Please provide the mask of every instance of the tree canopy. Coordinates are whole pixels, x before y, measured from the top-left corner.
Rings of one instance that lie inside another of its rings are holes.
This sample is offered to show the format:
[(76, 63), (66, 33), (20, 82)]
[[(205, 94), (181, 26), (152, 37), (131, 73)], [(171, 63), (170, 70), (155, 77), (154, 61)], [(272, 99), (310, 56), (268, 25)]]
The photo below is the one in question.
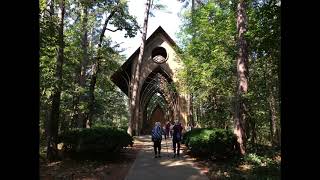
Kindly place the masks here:
[[(199, 125), (205, 127), (222, 127), (220, 128), (232, 127), (232, 118), (234, 109), (236, 86), (236, 70), (235, 61), (237, 53), (236, 35), (236, 2), (232, 1), (219, 1), (213, 0), (197, 5), (193, 12), (191, 9), (185, 10), (183, 16), (183, 23), (179, 37), (179, 44), (182, 50), (180, 54), (185, 65), (184, 70), (180, 72), (181, 88), (188, 92), (193, 94), (195, 117)], [(244, 99), (247, 104), (247, 138), (253, 143), (268, 143), (279, 140), (279, 137), (275, 137), (275, 132), (280, 130), (279, 103), (280, 105), (279, 88), (280, 41), (280, 1), (273, 0), (267, 1), (256, 1), (252, 0), (246, 2), (247, 8), (248, 23), (247, 31), (245, 35), (248, 44), (249, 64), (249, 81), (248, 92), (244, 95)], [(270, 136), (270, 124), (272, 121), (276, 124), (271, 128), (274, 133)]]
[[(181, 14), (182, 24), (178, 32), (178, 44), (180, 48), (176, 50), (183, 61), (184, 67), (179, 73), (179, 82), (176, 87), (182, 92), (190, 94), (189, 105), (194, 123), (197, 127), (233, 129), (236, 104), (239, 100), (237, 96), (239, 77), (239, 67), (236, 62), (239, 55), (240, 46), (239, 39), (239, 3), (244, 3), (246, 19), (244, 26), (246, 30), (242, 35), (246, 43), (247, 55), (247, 91), (241, 95), (242, 110), (245, 117), (244, 127), (247, 146), (254, 146), (260, 144), (277, 146), (281, 145), (280, 136), (281, 132), (280, 121), (280, 85), (279, 80), (280, 68), (280, 46), (281, 0), (251, 0), (247, 1), (213, 0), (183, 0), (184, 5)], [(102, 127), (111, 126), (115, 128), (127, 129), (130, 124), (130, 109), (128, 97), (110, 80), (110, 76), (124, 63), (125, 57), (119, 53), (125, 50), (121, 48), (121, 42), (116, 42), (112, 36), (115, 31), (124, 31), (127, 38), (135, 37), (139, 33), (143, 33), (145, 42), (148, 22), (144, 23), (143, 29), (139, 27), (135, 17), (129, 13), (127, 0), (83, 0), (79, 1), (71, 0), (40, 0), (39, 4), (40, 12), (40, 109), (40, 119), (41, 145), (51, 147), (50, 143), (60, 134), (73, 129), (80, 128), (92, 127)], [(166, 109), (165, 100), (161, 96), (153, 95), (147, 108), (147, 118), (159, 104), (162, 109)], [(166, 6), (160, 1), (147, 1), (152, 4), (146, 10), (145, 21), (149, 16), (154, 16), (152, 10), (165, 10)]]

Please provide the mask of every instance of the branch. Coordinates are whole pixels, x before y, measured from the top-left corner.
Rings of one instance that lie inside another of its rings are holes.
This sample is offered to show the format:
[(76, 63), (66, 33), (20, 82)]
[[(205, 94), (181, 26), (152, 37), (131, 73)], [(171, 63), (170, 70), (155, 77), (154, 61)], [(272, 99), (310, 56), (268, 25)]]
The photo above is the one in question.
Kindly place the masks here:
[(115, 45), (112, 47), (111, 48), (119, 47), (120, 45), (124, 43), (125, 42), (120, 42), (122, 43), (119, 43)]
[(45, 11), (49, 13), (51, 15), (52, 15), (50, 10), (45, 8), (45, 10), (44, 8), (42, 12), (41, 10), (39, 14), (46, 12)]
[(112, 18), (115, 13), (117, 9), (116, 7), (109, 15), (106, 19), (101, 33), (100, 35), (98, 47), (99, 46), (100, 48), (103, 40), (104, 34), (107, 28), (107, 25), (110, 19)]
[(117, 31), (121, 29), (119, 28), (118, 28), (114, 30), (107, 28), (105, 29), (108, 30), (112, 32), (116, 32)]
[(197, 3), (201, 5), (204, 5), (203, 1), (202, 3), (201, 0), (196, 0)]

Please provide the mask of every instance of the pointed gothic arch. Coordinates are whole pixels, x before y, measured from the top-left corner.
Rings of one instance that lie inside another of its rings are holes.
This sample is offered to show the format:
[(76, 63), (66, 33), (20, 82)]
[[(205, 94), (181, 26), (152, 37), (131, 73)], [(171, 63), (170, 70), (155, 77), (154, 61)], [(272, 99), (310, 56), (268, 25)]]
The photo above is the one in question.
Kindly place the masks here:
[[(148, 106), (151, 99), (156, 93), (160, 94), (167, 107), (162, 109), (164, 114), (168, 114), (168, 120), (172, 121), (175, 119), (179, 119), (184, 127), (187, 123), (187, 111), (186, 95), (171, 87), (175, 87), (177, 82), (177, 74), (176, 74), (183, 65), (175, 50), (176, 44), (164, 30), (159, 26), (155, 32), (146, 40), (145, 49), (142, 61), (140, 77), (139, 78), (139, 84), (137, 96), (137, 100), (135, 109), (139, 114), (138, 118), (134, 118), (130, 124), (132, 124), (131, 130), (132, 128), (134, 130), (133, 135), (138, 135), (142, 133), (147, 129), (144, 128), (151, 128), (145, 126), (146, 122), (148, 119), (146, 112)], [(137, 62), (139, 51), (139, 47), (118, 70), (112, 75), (111, 80), (127, 95), (129, 95), (130, 88), (129, 86), (131, 78), (132, 68)]]

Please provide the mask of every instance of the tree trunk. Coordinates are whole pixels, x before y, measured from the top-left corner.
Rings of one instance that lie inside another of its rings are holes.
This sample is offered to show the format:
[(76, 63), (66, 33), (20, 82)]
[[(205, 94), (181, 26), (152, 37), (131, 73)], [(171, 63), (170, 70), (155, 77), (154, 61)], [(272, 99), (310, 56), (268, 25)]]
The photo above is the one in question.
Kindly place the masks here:
[(257, 137), (256, 130), (256, 123), (254, 119), (251, 119), (251, 137), (252, 135), (251, 139), (251, 142), (254, 146), (256, 143), (256, 135)]
[[(51, 119), (50, 112), (51, 114), (52, 107), (47, 107), (46, 109), (45, 126), (45, 134), (47, 146), (47, 149), (48, 149), (50, 145), (51, 134)], [(53, 31), (54, 26), (53, 22), (54, 10), (54, 0), (50, 0), (50, 9), (49, 13), (51, 22), (50, 25), (51, 30)], [(47, 159), (51, 158), (52, 160), (52, 152), (50, 152), (47, 150)], [(51, 35), (53, 36), (54, 34), (52, 33)], [(49, 102), (48, 105), (49, 106), (50, 106)], [(52, 97), (49, 98), (52, 99)]]
[[(266, 83), (268, 90), (269, 94), (268, 101), (269, 105), (270, 119), (270, 141), (273, 146), (277, 144), (276, 129), (276, 118), (277, 120), (276, 113), (276, 107), (275, 98), (274, 96), (272, 82), (267, 83), (269, 82), (267, 81), (272, 81), (272, 73), (271, 68), (269, 73), (267, 73), (269, 78), (267, 80), (266, 78)], [(265, 66), (268, 68), (266, 68), (267, 72), (269, 70), (268, 65)]]
[(60, 2), (61, 13), (61, 17), (59, 27), (58, 41), (59, 45), (58, 52), (56, 70), (55, 75), (56, 83), (57, 83), (54, 89), (54, 92), (52, 96), (52, 103), (49, 121), (48, 125), (48, 129), (47, 154), (47, 159), (52, 160), (55, 158), (57, 151), (57, 143), (58, 129), (60, 110), (60, 99), (61, 95), (62, 77), (63, 68), (64, 54), (64, 32), (63, 34), (64, 26), (64, 25), (65, 3), (65, 2), (66, 1), (62, 0)]
[[(191, 0), (191, 15), (192, 25), (194, 22), (194, 16), (195, 4), (194, 0)], [(192, 35), (193, 36), (194, 36), (194, 30)], [(192, 38), (193, 38), (194, 37), (192, 37)]]
[(281, 147), (281, 129), (279, 128), (282, 128), (278, 126), (276, 129), (276, 135), (277, 141), (277, 145)]
[(277, 144), (276, 141), (277, 141), (276, 134), (276, 115), (275, 104), (275, 100), (272, 94), (270, 94), (269, 102), (270, 114), (271, 115), (270, 120), (270, 138), (272, 139), (270, 139), (273, 146)]
[(245, 117), (245, 109), (246, 107), (244, 103), (243, 96), (241, 96), (247, 92), (248, 82), (248, 50), (247, 43), (245, 39), (244, 35), (247, 29), (247, 24), (246, 9), (244, 0), (239, 0), (237, 8), (237, 28), (238, 36), (237, 40), (238, 50), (237, 61), (236, 59), (237, 65), (237, 88), (235, 108), (234, 125), (234, 132), (237, 137), (237, 142), (239, 143), (240, 149), (241, 154), (244, 155), (246, 150), (245, 147), (246, 140), (245, 129), (246, 120)]
[[(48, 149), (49, 143), (50, 145), (49, 141), (51, 133), (50, 119), (51, 117), (50, 112), (51, 114), (51, 110), (49, 107), (46, 111), (45, 118), (45, 134), (47, 146)], [(48, 150), (47, 152), (47, 159), (48, 157)]]
[[(204, 121), (205, 117), (204, 115), (204, 111), (203, 104), (201, 104), (200, 107), (199, 111), (200, 109), (200, 114), (199, 112), (200, 116), (199, 119), (203, 121)], [(200, 122), (200, 124), (201, 124), (201, 123)]]
[(109, 15), (106, 19), (104, 23), (104, 25), (100, 35), (97, 53), (97, 57), (95, 59), (94, 57), (94, 62), (92, 68), (92, 74), (89, 87), (89, 111), (86, 117), (85, 121), (85, 125), (88, 129), (89, 128), (92, 126), (93, 116), (94, 114), (95, 100), (94, 92), (98, 74), (100, 69), (100, 65), (101, 53), (102, 44), (105, 32), (107, 28), (108, 23), (110, 20), (114, 15), (117, 10), (118, 7), (116, 7)]
[[(188, 108), (189, 106), (188, 113), (188, 120), (191, 126), (194, 127), (193, 111), (193, 96), (191, 92), (190, 93), (188, 97)], [(191, 13), (192, 23), (194, 23), (194, 15), (195, 5), (195, 1), (193, 0), (191, 2)], [(194, 38), (194, 30), (192, 33), (192, 38)], [(189, 76), (191, 76), (189, 72), (188, 70)]]
[(193, 111), (193, 96), (191, 92), (188, 96), (188, 122), (192, 127), (194, 126)]
[[(72, 122), (72, 127), (78, 127), (79, 123), (78, 125), (79, 113), (78, 115), (79, 110), (79, 106), (78, 106), (80, 99), (79, 94), (76, 90), (75, 88), (75, 92), (73, 98), (73, 107)], [(78, 80), (77, 79), (75, 83), (77, 84)], [(75, 78), (78, 79), (78, 77)]]
[(96, 65), (95, 63), (92, 68), (93, 72), (90, 82), (89, 91), (89, 111), (86, 122), (86, 127), (89, 128), (92, 126), (92, 121), (94, 113), (95, 101), (95, 99), (94, 92), (97, 79), (97, 75), (100, 67), (99, 68), (100, 64), (98, 58), (96, 61)]
[[(52, 18), (54, 15), (54, 0), (50, 0), (50, 17)], [(51, 20), (52, 20), (52, 19), (51, 18)]]
[[(150, 3), (151, 0), (147, 0), (145, 7), (144, 21), (140, 49), (138, 60), (136, 64), (137, 65), (133, 65), (131, 81), (130, 87), (131, 85), (130, 100), (130, 108), (131, 115), (129, 121), (128, 134), (133, 135), (134, 124), (137, 123), (139, 115), (139, 97), (138, 99), (139, 91), (138, 93), (139, 88), (140, 70), (142, 62), (142, 60), (144, 52), (144, 47), (145, 45), (147, 32), (148, 18), (151, 4)], [(138, 132), (137, 126), (135, 126), (135, 132)]]
[[(266, 61), (265, 66), (265, 78), (267, 90), (267, 94), (268, 94), (267, 100), (269, 105), (270, 123), (270, 141), (272, 145), (273, 146), (277, 145), (277, 140), (278, 140), (276, 132), (277, 131), (276, 126), (277, 115), (276, 108), (276, 102), (273, 84), (274, 80), (272, 68), (273, 67), (272, 60), (271, 58), (270, 61)], [(267, 60), (269, 60), (268, 58)]]
[(197, 125), (200, 121), (200, 107), (197, 107), (196, 110), (196, 119)]
[(85, 4), (83, 4), (83, 11), (82, 30), (83, 34), (82, 35), (82, 39), (81, 44), (83, 52), (82, 59), (81, 63), (80, 61), (80, 66), (77, 77), (77, 84), (78, 84), (80, 88), (80, 92), (76, 95), (75, 105), (74, 121), (78, 122), (77, 123), (77, 127), (80, 128), (84, 128), (86, 127), (84, 121), (85, 120), (84, 113), (79, 107), (79, 105), (83, 100), (83, 89), (85, 89), (85, 83), (86, 77), (87, 65), (89, 60), (88, 55), (88, 26), (87, 28), (88, 20), (88, 6)]

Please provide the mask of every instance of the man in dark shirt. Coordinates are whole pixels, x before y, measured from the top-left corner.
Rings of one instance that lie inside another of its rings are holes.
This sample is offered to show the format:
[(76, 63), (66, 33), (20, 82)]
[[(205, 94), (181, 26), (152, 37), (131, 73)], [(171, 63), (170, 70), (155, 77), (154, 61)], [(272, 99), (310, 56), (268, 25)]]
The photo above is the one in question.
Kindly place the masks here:
[[(182, 134), (182, 129), (183, 129), (180, 122), (177, 120), (176, 119), (175, 124), (173, 127), (173, 143), (174, 153), (174, 157), (179, 156), (180, 152), (180, 145)], [(176, 149), (176, 145), (177, 147), (177, 152)]]

